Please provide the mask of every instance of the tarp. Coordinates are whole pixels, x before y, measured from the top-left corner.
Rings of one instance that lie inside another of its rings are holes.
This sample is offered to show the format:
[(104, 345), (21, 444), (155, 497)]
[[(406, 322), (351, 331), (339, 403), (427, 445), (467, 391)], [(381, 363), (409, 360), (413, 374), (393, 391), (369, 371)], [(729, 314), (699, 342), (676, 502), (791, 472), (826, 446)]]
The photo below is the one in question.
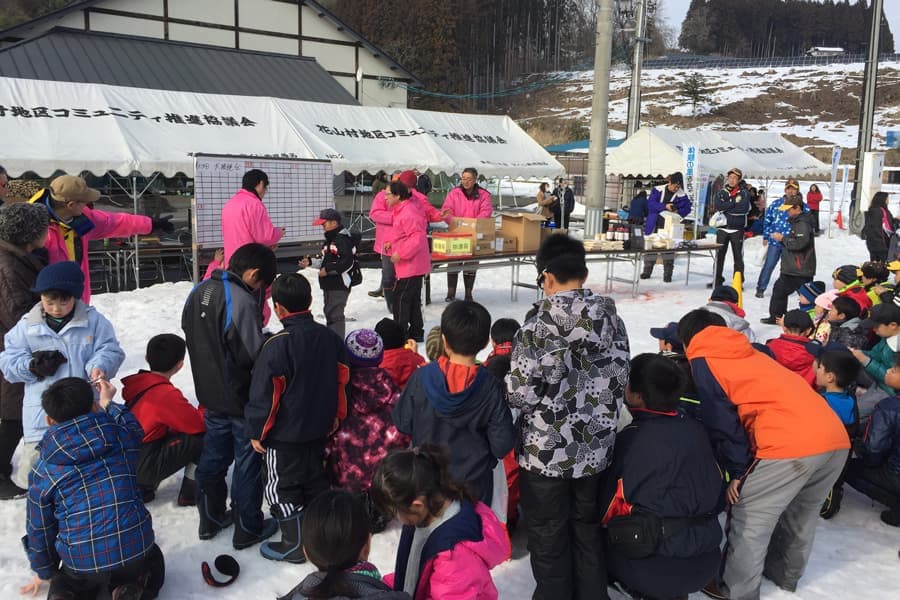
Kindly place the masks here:
[(31, 171), (46, 177), (57, 171), (130, 174), (160, 172), (168, 177), (180, 172), (192, 177), (194, 153), (332, 160), (334, 173), (418, 168), (422, 171), (456, 173), (470, 166), (487, 176), (548, 177), (564, 174), (564, 168), (507, 116), (454, 114), (395, 108), (337, 105), (270, 98), (177, 92), (91, 84), (0, 78), (0, 162), (13, 177)]
[(696, 144), (699, 148), (699, 172), (715, 175), (723, 174), (733, 167), (741, 168), (745, 178), (778, 178), (816, 176), (830, 173), (830, 167), (807, 153), (778, 134), (769, 132), (740, 132), (691, 129), (683, 130), (643, 127), (617, 148), (609, 152), (607, 163), (607, 174), (630, 177), (661, 177), (684, 168), (683, 147), (688, 144)]

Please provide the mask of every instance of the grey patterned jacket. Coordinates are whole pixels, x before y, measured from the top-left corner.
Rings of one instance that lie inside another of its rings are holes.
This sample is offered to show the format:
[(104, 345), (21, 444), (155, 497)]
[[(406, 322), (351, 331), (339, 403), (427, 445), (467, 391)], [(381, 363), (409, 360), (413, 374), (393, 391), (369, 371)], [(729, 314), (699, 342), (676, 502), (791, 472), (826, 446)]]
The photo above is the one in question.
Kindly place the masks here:
[(521, 409), (520, 436), (517, 452), (520, 467), (548, 477), (579, 478), (601, 473), (611, 461), (617, 423), (628, 376), (630, 352), (626, 329), (611, 298), (596, 295), (586, 288), (551, 295), (536, 305), (537, 313), (527, 320), (514, 339), (510, 374), (506, 377), (510, 407)]

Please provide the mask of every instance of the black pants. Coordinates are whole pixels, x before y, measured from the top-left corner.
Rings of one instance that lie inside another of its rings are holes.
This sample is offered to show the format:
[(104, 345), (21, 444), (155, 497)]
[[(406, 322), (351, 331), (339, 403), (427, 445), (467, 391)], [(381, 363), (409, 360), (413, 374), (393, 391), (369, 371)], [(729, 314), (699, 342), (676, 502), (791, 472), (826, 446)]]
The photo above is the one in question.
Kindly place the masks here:
[(659, 600), (680, 597), (687, 597), (690, 593), (697, 592), (717, 574), (721, 561), (721, 552), (717, 550), (696, 556), (680, 558), (654, 555), (641, 559), (628, 559), (612, 551), (607, 553), (608, 572), (611, 580), (620, 582), (631, 591), (639, 593), (643, 597)]
[(271, 514), (277, 519), (282, 520), (300, 511), (312, 500), (330, 487), (324, 467), (324, 439), (308, 443), (295, 445), (289, 449), (268, 447), (266, 451), (266, 482), (264, 493), (266, 500), (270, 505)]
[(12, 468), (11, 461), (16, 448), (23, 435), (22, 420), (4, 419), (0, 423), (0, 475), (8, 477), (12, 474)]
[(811, 213), (814, 219), (815, 229), (814, 228), (815, 233), (819, 233), (822, 231), (820, 226), (819, 217), (819, 209), (810, 209), (810, 213)]
[(867, 496), (892, 508), (900, 510), (900, 474), (892, 472), (885, 463), (877, 467), (869, 467), (865, 465), (862, 459), (856, 458), (850, 460), (845, 470), (845, 482)]
[(140, 487), (155, 489), (163, 480), (179, 471), (189, 464), (198, 462), (203, 446), (203, 434), (192, 435), (181, 433), (169, 435), (163, 438), (142, 445), (137, 472), (137, 482)]
[(744, 236), (741, 230), (729, 233), (722, 230), (717, 230), (716, 240), (718, 244), (723, 244), (717, 251), (716, 258), (715, 287), (724, 284), (724, 265), (727, 252), (730, 244), (732, 252), (735, 273), (741, 273), (743, 281), (744, 266), (742, 250)]
[(787, 309), (788, 297), (799, 289), (805, 283), (810, 281), (810, 277), (806, 276), (781, 274), (774, 284), (772, 294), (770, 301), (769, 312), (770, 317), (776, 318), (784, 315)]
[(95, 600), (101, 591), (106, 590), (110, 593), (120, 586), (134, 585), (144, 590), (140, 600), (152, 600), (156, 598), (165, 581), (165, 566), (163, 554), (155, 543), (147, 554), (112, 571), (88, 574), (74, 572), (64, 565), (60, 571), (52, 578), (47, 597), (52, 599), (56, 595), (74, 600)]
[(403, 333), (403, 339), (412, 338), (419, 342), (424, 342), (424, 325), (421, 307), (421, 291), (424, 277), (420, 275), (397, 280), (393, 295), (393, 318), (400, 327)]
[(550, 478), (525, 470), (520, 470), (521, 505), (528, 531), (528, 545), (536, 587), (533, 600), (594, 600), (608, 598), (606, 571), (601, 534), (602, 511), (599, 506), (599, 495), (603, 480), (603, 474), (577, 479)]

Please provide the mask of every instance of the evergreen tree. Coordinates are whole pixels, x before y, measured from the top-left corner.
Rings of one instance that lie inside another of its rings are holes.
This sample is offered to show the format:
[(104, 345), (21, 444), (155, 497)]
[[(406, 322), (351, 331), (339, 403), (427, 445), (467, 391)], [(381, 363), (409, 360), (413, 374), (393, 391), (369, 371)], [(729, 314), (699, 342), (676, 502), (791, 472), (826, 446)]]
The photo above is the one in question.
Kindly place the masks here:
[(700, 73), (694, 72), (681, 83), (678, 88), (678, 95), (684, 98), (692, 104), (692, 117), (696, 116), (698, 105), (703, 102), (707, 102), (711, 101), (711, 89), (708, 87), (705, 79)]

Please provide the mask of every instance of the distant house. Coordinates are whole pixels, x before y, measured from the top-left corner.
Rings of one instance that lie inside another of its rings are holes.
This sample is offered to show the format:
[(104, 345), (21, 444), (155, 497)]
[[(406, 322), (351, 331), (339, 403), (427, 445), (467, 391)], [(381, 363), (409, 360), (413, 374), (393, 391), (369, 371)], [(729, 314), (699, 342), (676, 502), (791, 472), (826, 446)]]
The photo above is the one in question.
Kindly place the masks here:
[[(407, 107), (407, 85), (422, 86), (421, 81), (377, 47), (343, 22), (324, 6), (313, 0), (155, 0), (94, 0), (71, 2), (65, 7), (28, 22), (0, 31), (0, 51), (25, 45), (52, 32), (57, 40), (60, 31), (67, 32), (68, 39), (75, 39), (71, 32), (78, 30), (107, 39), (110, 33), (120, 37), (116, 44), (123, 44), (122, 38), (133, 38), (135, 42), (152, 40), (223, 49), (233, 70), (232, 77), (253, 80), (253, 73), (238, 71), (240, 64), (253, 70), (259, 59), (249, 68), (234, 53), (278, 58), (265, 74), (271, 78), (296, 78), (301, 85), (310, 69), (298, 70), (284, 66), (292, 64), (302, 67), (300, 57), (313, 60), (359, 104), (371, 106)], [(78, 58), (95, 61), (97, 56), (71, 56), (67, 45), (55, 42), (61, 62), (76, 64), (69, 69), (77, 71)], [(74, 72), (69, 80), (95, 83), (119, 83), (84, 79)], [(31, 56), (39, 46), (28, 46), (27, 53)], [(260, 89), (259, 95), (270, 95), (272, 90)], [(24, 76), (6, 72), (0, 72), (0, 76)], [(46, 48), (49, 44), (44, 38), (40, 48)], [(49, 79), (33, 75), (25, 78)], [(114, 61), (116, 56), (101, 58)], [(143, 47), (157, 49), (159, 45)], [(88, 38), (77, 38), (81, 43)]]
[(840, 47), (812, 47), (806, 51), (806, 56), (839, 56), (845, 54), (845, 50)]

